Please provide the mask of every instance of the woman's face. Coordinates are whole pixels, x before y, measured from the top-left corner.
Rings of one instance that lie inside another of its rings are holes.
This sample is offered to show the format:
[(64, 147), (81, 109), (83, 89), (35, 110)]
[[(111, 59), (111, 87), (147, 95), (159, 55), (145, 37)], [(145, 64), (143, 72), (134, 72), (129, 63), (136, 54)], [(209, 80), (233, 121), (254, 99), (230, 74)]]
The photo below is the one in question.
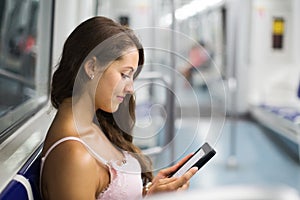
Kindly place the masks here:
[(121, 57), (121, 59), (114, 61), (104, 72), (101, 76), (97, 87), (95, 99), (95, 103), (96, 109), (101, 109), (107, 112), (115, 112), (118, 108), (120, 103), (122, 103), (126, 95), (133, 93), (133, 76), (136, 71), (138, 67), (138, 62), (139, 56), (138, 52), (135, 48), (134, 50), (130, 50)]

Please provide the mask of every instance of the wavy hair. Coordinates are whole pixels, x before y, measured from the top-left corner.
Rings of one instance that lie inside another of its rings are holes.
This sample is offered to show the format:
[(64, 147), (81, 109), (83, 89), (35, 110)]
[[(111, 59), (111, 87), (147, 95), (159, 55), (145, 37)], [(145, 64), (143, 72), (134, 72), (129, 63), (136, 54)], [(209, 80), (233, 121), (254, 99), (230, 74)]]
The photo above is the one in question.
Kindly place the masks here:
[[(144, 49), (136, 36), (131, 29), (121, 25), (108, 18), (98, 16), (89, 19), (78, 26), (70, 35), (67, 39), (64, 45), (62, 55), (57, 70), (53, 73), (51, 92), (51, 104), (57, 109), (64, 99), (72, 97), (73, 93), (75, 80), (77, 75), (81, 69), (81, 65), (94, 49), (100, 44), (109, 40), (109, 45), (102, 48), (94, 53), (99, 60), (102, 67), (113, 61), (120, 58), (124, 52), (130, 48), (135, 47), (137, 48), (139, 53), (138, 68), (134, 75), (134, 79), (137, 77), (141, 70), (144, 63)], [(108, 139), (115, 145), (121, 149), (132, 153), (138, 160), (142, 169), (142, 173), (141, 175), (144, 185), (148, 182), (152, 180), (153, 176), (151, 168), (151, 160), (146, 156), (142, 154), (140, 149), (136, 146), (133, 143), (132, 131), (135, 123), (135, 99), (133, 95), (127, 95), (125, 99), (120, 105), (118, 109), (115, 113), (107, 113), (99, 109), (95, 113), (100, 127)], [(82, 81), (88, 81), (88, 76), (87, 78)]]

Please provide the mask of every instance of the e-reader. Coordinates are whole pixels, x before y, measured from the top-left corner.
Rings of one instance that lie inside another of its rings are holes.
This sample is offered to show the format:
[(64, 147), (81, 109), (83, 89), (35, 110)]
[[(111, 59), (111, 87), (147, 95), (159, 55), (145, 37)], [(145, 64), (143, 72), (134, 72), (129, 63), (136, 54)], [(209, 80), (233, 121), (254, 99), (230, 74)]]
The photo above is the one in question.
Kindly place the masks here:
[(191, 168), (196, 166), (197, 168), (198, 166), (198, 170), (206, 164), (216, 153), (216, 152), (208, 143), (204, 143), (186, 162), (175, 172), (168, 176), (171, 177), (179, 177), (183, 175), (185, 173)]

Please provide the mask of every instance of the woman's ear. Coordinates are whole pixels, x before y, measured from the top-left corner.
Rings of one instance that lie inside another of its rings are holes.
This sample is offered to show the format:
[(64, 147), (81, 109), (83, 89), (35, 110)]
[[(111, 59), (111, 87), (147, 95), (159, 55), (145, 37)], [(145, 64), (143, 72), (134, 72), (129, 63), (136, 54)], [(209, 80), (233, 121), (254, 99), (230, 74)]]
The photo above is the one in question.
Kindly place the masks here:
[(94, 55), (94, 57), (92, 57), (85, 62), (84, 65), (84, 69), (87, 76), (92, 80), (95, 76), (96, 70), (96, 65), (97, 59)]

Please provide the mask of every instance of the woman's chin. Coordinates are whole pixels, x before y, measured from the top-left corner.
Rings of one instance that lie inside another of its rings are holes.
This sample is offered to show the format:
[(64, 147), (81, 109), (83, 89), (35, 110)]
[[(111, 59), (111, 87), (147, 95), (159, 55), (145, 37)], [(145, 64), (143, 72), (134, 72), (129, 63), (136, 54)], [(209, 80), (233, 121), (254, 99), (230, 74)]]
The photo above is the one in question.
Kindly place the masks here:
[(112, 107), (108, 110), (110, 111), (106, 111), (109, 112), (113, 113), (117, 111), (119, 107), (119, 104), (113, 106), (112, 104)]
[(100, 109), (104, 111), (109, 113), (113, 113), (117, 111), (119, 107), (120, 103), (114, 103), (116, 104), (111, 104), (110, 107), (106, 106), (100, 106)]

